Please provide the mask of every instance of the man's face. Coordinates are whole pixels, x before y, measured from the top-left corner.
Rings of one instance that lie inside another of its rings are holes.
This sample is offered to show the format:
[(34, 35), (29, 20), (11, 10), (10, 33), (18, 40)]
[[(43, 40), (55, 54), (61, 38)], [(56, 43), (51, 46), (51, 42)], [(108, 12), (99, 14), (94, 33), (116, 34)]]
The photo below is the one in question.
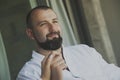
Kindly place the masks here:
[[(58, 49), (61, 45), (62, 41), (61, 34), (61, 28), (58, 22), (58, 20), (56, 14), (50, 9), (46, 10), (42, 10), (36, 9), (38, 10), (35, 10), (32, 14), (31, 18), (33, 27), (32, 31), (33, 33), (33, 37), (37, 42), (39, 46), (45, 49), (50, 50)], [(49, 47), (53, 47), (54, 48), (50, 49), (49, 49)], [(57, 46), (59, 47), (54, 47), (52, 46)], [(46, 48), (47, 46), (48, 44), (48, 48)]]

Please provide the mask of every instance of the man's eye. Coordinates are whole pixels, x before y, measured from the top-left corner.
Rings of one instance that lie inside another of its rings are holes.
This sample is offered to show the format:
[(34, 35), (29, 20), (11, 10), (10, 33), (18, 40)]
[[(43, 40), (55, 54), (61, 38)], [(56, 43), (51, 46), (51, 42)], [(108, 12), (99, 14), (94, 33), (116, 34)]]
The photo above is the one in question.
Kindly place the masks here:
[(58, 23), (58, 21), (53, 21), (53, 23)]
[(46, 24), (47, 23), (40, 23), (40, 26), (42, 26)]

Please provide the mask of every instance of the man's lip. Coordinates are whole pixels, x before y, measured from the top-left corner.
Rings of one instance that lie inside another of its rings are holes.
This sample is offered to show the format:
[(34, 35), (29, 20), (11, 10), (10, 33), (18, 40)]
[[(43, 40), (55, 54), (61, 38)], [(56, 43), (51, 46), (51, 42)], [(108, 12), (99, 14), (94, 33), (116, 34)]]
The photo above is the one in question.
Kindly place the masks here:
[(59, 35), (56, 34), (49, 34), (48, 37), (55, 37)]

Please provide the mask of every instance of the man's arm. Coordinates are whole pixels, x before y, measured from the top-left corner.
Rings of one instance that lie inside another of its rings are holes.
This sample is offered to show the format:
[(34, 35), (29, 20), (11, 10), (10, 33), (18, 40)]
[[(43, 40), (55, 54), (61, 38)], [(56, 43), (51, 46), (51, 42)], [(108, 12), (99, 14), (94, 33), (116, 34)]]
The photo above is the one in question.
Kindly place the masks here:
[(97, 59), (99, 64), (100, 64), (105, 76), (110, 80), (120, 80), (120, 68), (114, 65), (115, 64), (110, 64), (105, 61), (102, 57), (94, 48), (90, 48), (90, 51), (95, 59), (96, 61)]
[[(58, 55), (57, 53), (53, 60), (51, 66), (51, 80), (63, 80), (63, 76), (62, 71), (67, 68), (67, 65), (66, 65), (64, 60), (61, 54), (62, 53), (58, 53)], [(52, 54), (55, 54), (55, 52), (52, 52)]]
[(42, 65), (42, 69), (40, 70), (42, 70), (41, 77), (42, 80), (50, 80), (51, 74), (51, 67), (50, 69), (51, 63), (52, 61), (54, 56), (56, 56), (54, 54), (50, 54), (44, 58), (41, 64)]

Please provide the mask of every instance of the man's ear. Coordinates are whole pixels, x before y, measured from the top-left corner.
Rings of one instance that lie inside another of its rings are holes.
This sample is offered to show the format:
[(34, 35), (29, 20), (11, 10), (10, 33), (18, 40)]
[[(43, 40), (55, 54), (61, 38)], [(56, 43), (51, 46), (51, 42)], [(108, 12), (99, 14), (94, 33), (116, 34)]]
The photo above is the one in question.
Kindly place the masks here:
[(34, 40), (35, 39), (34, 36), (32, 29), (28, 28), (27, 27), (26, 32), (27, 36), (31, 39)]

